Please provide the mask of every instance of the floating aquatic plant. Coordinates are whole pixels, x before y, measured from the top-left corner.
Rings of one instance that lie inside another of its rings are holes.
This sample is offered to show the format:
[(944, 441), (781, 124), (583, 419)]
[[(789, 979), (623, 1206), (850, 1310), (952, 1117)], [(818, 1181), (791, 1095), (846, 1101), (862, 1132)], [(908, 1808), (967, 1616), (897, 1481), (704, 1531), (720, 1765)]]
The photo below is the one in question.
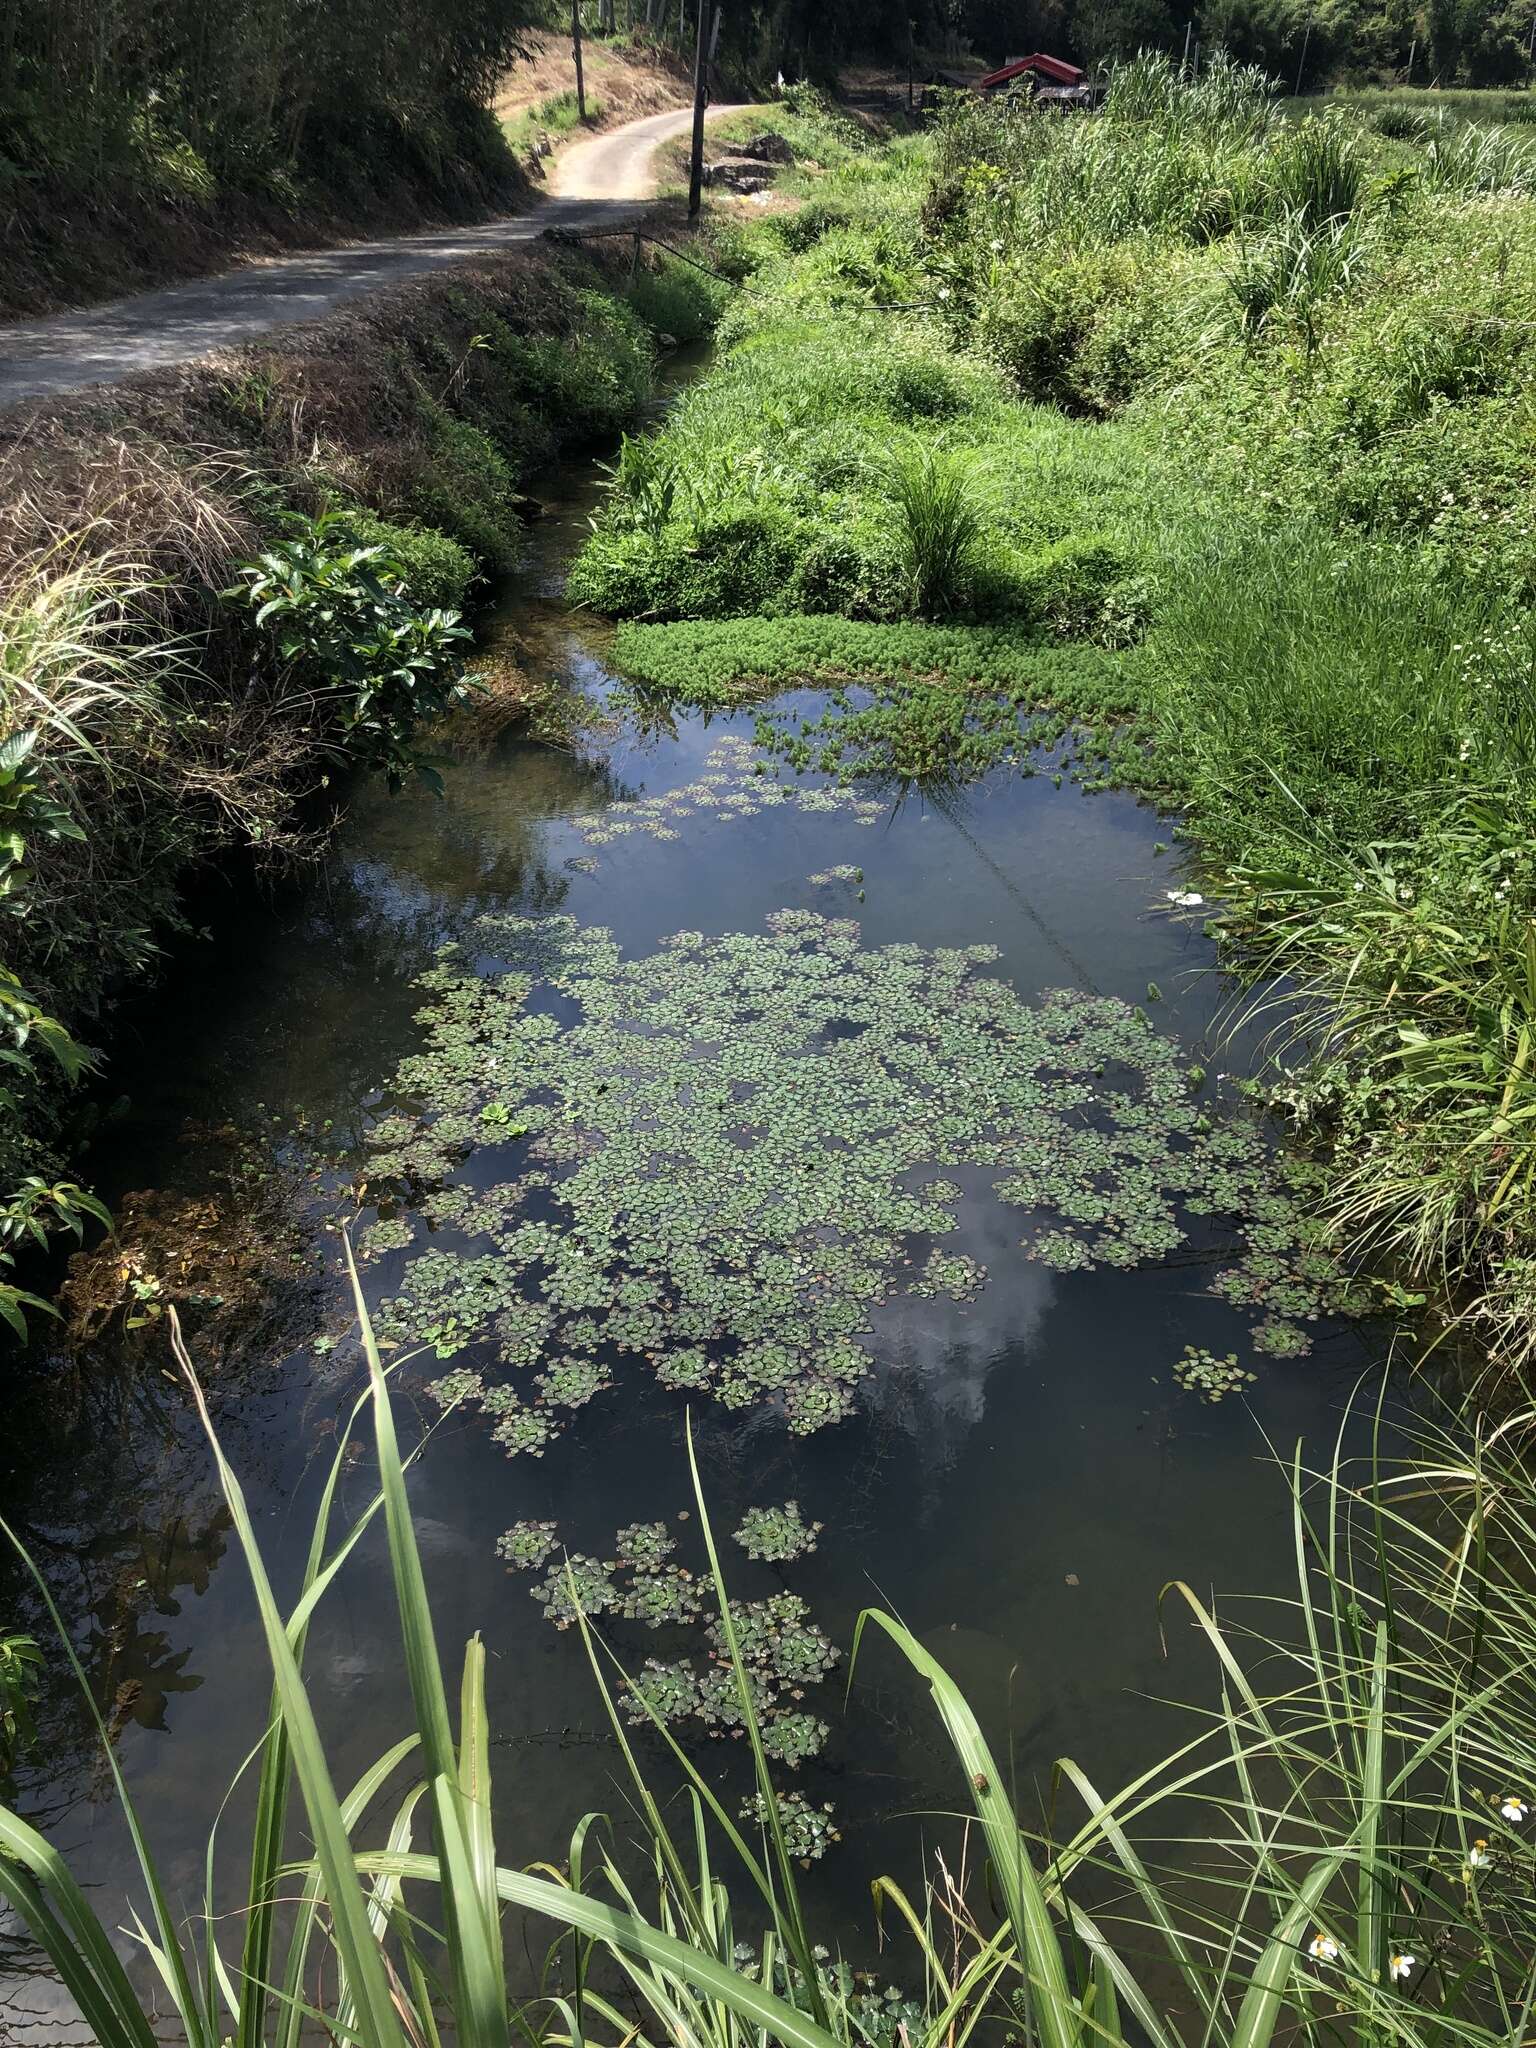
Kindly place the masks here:
[(1285, 1357), (1307, 1348), (1307, 1323), (1353, 1303), (1257, 1126), (1198, 1101), (1176, 1045), (1121, 1001), (1060, 990), (1031, 1005), (983, 971), (995, 948), (862, 947), (855, 922), (786, 909), (760, 933), (676, 933), (651, 955), (625, 959), (608, 931), (563, 917), (483, 920), (474, 947), (505, 965), (485, 972), (450, 947), (424, 981), (426, 1046), (398, 1069), (395, 1092), (419, 1113), (385, 1118), (368, 1181), (424, 1196), (440, 1234), (417, 1251), (378, 1320), (390, 1342), (430, 1345), (452, 1368), (435, 1386), (440, 1399), (482, 1405), (509, 1453), (540, 1455), (573, 1409), (603, 1393), (629, 1361), (673, 1387), (740, 1409), (771, 1402), (792, 1430), (806, 1434), (846, 1416), (870, 1367), (874, 1312), (896, 1295), (971, 1300), (987, 1282), (983, 1266), (944, 1246), (964, 1198), (953, 1168), (985, 1169), (999, 1198), (1021, 1211), (1023, 1254), (1064, 1272), (1158, 1261), (1186, 1246), (1192, 1216), (1229, 1218), (1238, 1242), (1214, 1289), (1255, 1316), (1258, 1348)]
[(771, 1562), (788, 1562), (816, 1549), (816, 1537), (824, 1527), (820, 1521), (806, 1522), (796, 1501), (792, 1498), (779, 1506), (750, 1508), (735, 1532), (735, 1537), (751, 1558)]
[(371, 1260), (382, 1256), (392, 1250), (407, 1248), (413, 1241), (415, 1228), (408, 1217), (391, 1217), (377, 1220), (364, 1231), (358, 1241), (359, 1256), (365, 1260)]
[(527, 1570), (541, 1567), (557, 1547), (556, 1524), (552, 1521), (524, 1521), (514, 1525), (497, 1540), (496, 1551), (512, 1568)]
[[(885, 814), (885, 804), (843, 788), (789, 787), (764, 778), (752, 743), (741, 736), (726, 734), (715, 743), (697, 780), (661, 795), (612, 803), (603, 812), (578, 814), (569, 821), (588, 846), (601, 846), (637, 832), (658, 841), (678, 840), (677, 821), (701, 814), (724, 823), (747, 818), (776, 807), (841, 814), (860, 824), (873, 825)], [(829, 871), (828, 879), (855, 878), (855, 869)], [(565, 864), (578, 869), (584, 865), (580, 856)]]
[[(874, 1972), (854, 1970), (842, 1957), (834, 1959), (826, 1948), (818, 1944), (812, 1948), (812, 1959), (826, 1998), (844, 2017), (847, 2038), (865, 2048), (906, 2048), (922, 2034), (927, 2017), (924, 2005), (891, 1983), (882, 1987)], [(766, 1945), (770, 1982), (801, 2011), (809, 2009), (807, 1978), (782, 1944)], [(753, 1981), (764, 1980), (763, 1958), (747, 1944), (738, 1942), (733, 1950), (733, 1962), (739, 1974)]]
[[(774, 1794), (787, 1852), (805, 1866), (820, 1859), (841, 1837), (833, 1821), (834, 1809), (831, 1803), (815, 1804), (802, 1792), (793, 1790)], [(763, 1793), (756, 1792), (743, 1802), (740, 1812), (741, 1820), (767, 1826), (768, 1812)]]
[[(744, 1727), (740, 1694), (717, 1613), (700, 1630), (709, 1580), (672, 1561), (677, 1545), (665, 1521), (631, 1523), (615, 1533), (612, 1559), (599, 1560), (578, 1552), (551, 1558), (560, 1546), (553, 1521), (519, 1522), (498, 1540), (497, 1551), (513, 1568), (534, 1571), (549, 1566), (531, 1593), (559, 1629), (569, 1628), (579, 1606), (590, 1616), (617, 1615), (653, 1630), (675, 1625), (690, 1628), (698, 1646), (694, 1655), (669, 1662), (649, 1658), (633, 1681), (626, 1712), (633, 1723), (645, 1723), (649, 1709), (668, 1723), (694, 1719), (710, 1733), (739, 1735)], [(804, 1599), (781, 1590), (762, 1600), (732, 1603), (731, 1614), (745, 1673), (769, 1755), (791, 1767), (820, 1753), (828, 1734), (827, 1724), (801, 1706), (808, 1688), (819, 1684), (841, 1655), (812, 1617)], [(786, 1559), (812, 1547), (820, 1523), (805, 1524), (792, 1501), (783, 1508), (750, 1511), (741, 1526), (774, 1537)]]
[(761, 1734), (764, 1749), (769, 1757), (794, 1769), (804, 1760), (818, 1755), (824, 1746), (829, 1732), (827, 1724), (808, 1712), (776, 1712), (769, 1715), (762, 1725)]
[(658, 1569), (674, 1552), (676, 1545), (664, 1521), (629, 1524), (617, 1532), (615, 1539), (616, 1557), (623, 1564), (641, 1570)]
[(532, 1597), (544, 1606), (547, 1617), (560, 1629), (568, 1628), (575, 1621), (578, 1608), (590, 1619), (617, 1609), (622, 1605), (622, 1598), (614, 1579), (612, 1566), (579, 1553), (569, 1553), (551, 1566), (544, 1580), (532, 1589)]
[(1256, 1381), (1257, 1374), (1241, 1366), (1235, 1352), (1219, 1357), (1206, 1348), (1187, 1345), (1173, 1369), (1174, 1380), (1185, 1390), (1197, 1393), (1210, 1404), (1219, 1401), (1224, 1395)]

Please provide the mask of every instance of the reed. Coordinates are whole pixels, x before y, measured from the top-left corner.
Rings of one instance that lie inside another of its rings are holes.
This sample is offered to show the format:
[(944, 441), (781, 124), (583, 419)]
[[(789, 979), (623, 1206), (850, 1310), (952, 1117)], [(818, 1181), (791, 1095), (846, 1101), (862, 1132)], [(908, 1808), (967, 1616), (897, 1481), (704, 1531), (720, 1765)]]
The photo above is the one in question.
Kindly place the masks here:
[[(699, 2048), (954, 2048), (998, 2024), (1032, 2048), (1128, 2043), (1265, 2048), (1276, 2037), (1406, 2044), (1507, 2041), (1523, 2029), (1536, 1982), (1529, 1791), (1536, 1778), (1531, 1642), (1536, 1635), (1536, 1491), (1527, 1457), (1536, 1408), (1499, 1424), (1425, 1429), (1398, 1462), (1289, 1472), (1297, 1563), (1296, 1596), (1251, 1625), (1233, 1622), (1181, 1585), (1166, 1590), (1217, 1659), (1221, 1701), (1170, 1759), (1105, 1798), (1071, 1759), (1056, 1774), (1083, 1814), (1074, 1829), (1030, 1821), (965, 1697), (941, 1664), (892, 1615), (869, 1609), (857, 1625), (856, 1661), (881, 1638), (926, 1685), (954, 1757), (961, 1813), (984, 1852), (985, 1886), (942, 1868), (920, 1900), (881, 1877), (875, 1898), (904, 1927), (917, 1983), (894, 2036), (843, 1962), (819, 1947), (788, 1849), (696, 1463), (691, 1467), (716, 1602), (765, 1821), (744, 1830), (656, 1715), (678, 1785), (655, 1787), (620, 1705), (646, 1702), (577, 1606), (577, 1617), (643, 1830), (642, 1876), (615, 1849), (601, 1814), (582, 1819), (562, 1864), (508, 1859), (493, 1830), (484, 1644), (471, 1638), (452, 1692), (442, 1666), (386, 1375), (351, 1268), (366, 1379), (325, 1483), (296, 1605), (280, 1610), (237, 1475), (223, 1454), (178, 1331), (174, 1349), (203, 1422), (260, 1616), (274, 1680), (267, 1733), (244, 1767), (257, 1775), (252, 1857), (236, 1912), (214, 1891), (211, 1841), (204, 1899), (190, 1926), (179, 1923), (103, 1723), (97, 1729), (137, 1856), (143, 1897), (132, 1923), (187, 2043), (292, 2048), (306, 2032), (397, 2048), (663, 2039)], [(305, 1683), (306, 1637), (365, 1531), (383, 1523), (412, 1708), (409, 1724), (350, 1788), (336, 1786)], [(0, 1894), (40, 1947), (102, 2048), (154, 2048), (156, 2018), (64, 1857), (17, 1813), (0, 1808)], [(517, 2005), (508, 1990), (505, 1920), (510, 1909), (545, 1927), (551, 1945), (543, 1996)], [(338, 1480), (364, 1423), (373, 1431), (377, 1492), (351, 1527), (335, 1528)], [(313, 1848), (292, 1857), (293, 1807)], [(68, 1633), (32, 1566), (72, 1663)]]

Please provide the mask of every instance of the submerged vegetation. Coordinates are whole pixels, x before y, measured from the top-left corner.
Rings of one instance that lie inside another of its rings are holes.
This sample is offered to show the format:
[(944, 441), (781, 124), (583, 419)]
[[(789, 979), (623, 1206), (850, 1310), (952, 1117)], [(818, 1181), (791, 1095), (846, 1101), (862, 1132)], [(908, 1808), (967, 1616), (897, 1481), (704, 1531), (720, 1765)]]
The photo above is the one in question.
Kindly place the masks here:
[(1327, 1205), (1341, 1241), (1461, 1312), (1478, 1340), (1509, 1361), (1527, 1345), (1536, 1254), (1536, 1142), (1531, 1138), (1536, 762), (1528, 703), (1536, 645), (1529, 327), (1536, 307), (1536, 156), (1518, 131), (1380, 117), (1370, 105), (1282, 114), (1261, 74), (1216, 55), (1194, 83), (1160, 57), (1120, 68), (1100, 118), (1058, 122), (958, 97), (934, 133), (873, 149), (830, 137), (801, 212), (728, 230), (729, 260), (748, 280), (724, 318), (716, 367), (617, 471), (610, 502), (572, 577), (572, 594), (622, 618), (616, 653), (644, 694), (710, 706), (812, 678), (842, 691), (810, 725), (768, 702), (757, 740), (786, 769), (820, 768), (849, 783), (978, 774), (1069, 733), (1080, 776), (1140, 788), (1184, 809), (1211, 924), (1259, 991), (1285, 981), (1274, 1100), (1329, 1163)]

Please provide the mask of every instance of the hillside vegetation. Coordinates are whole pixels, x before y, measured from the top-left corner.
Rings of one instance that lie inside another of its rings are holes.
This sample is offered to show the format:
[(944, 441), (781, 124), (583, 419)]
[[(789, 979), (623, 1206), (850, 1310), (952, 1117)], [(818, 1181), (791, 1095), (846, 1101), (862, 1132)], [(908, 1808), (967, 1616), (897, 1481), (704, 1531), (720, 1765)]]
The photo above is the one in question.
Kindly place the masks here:
[[(1089, 780), (1120, 779), (1186, 808), (1201, 863), (1179, 894), (1213, 921), (1262, 991), (1279, 975), (1310, 997), (1278, 1048), (1273, 1097), (1331, 1158), (1331, 1210), (1343, 1240), (1395, 1268), (1411, 1291), (1474, 1292), (1479, 1330), (1507, 1355), (1527, 1348), (1536, 1254), (1536, 724), (1532, 724), (1536, 362), (1536, 160), (1518, 138), (1456, 120), (1277, 115), (1260, 73), (1221, 60), (1194, 85), (1154, 58), (1119, 71), (1102, 119), (1055, 122), (959, 100), (936, 134), (875, 150), (846, 128), (824, 133), (806, 205), (741, 232), (729, 254), (747, 281), (724, 322), (721, 359), (655, 438), (626, 446), (607, 513), (574, 571), (574, 594), (623, 619), (619, 653), (646, 687), (706, 701), (779, 682), (796, 663), (872, 682), (868, 695), (787, 750), (846, 774), (982, 767), (1075, 724)], [(912, 621), (943, 621), (944, 636), (923, 641)]]
[(252, 8), (216, 8), (181, 0), (5, 0), (0, 7), (0, 211), (7, 225), (0, 254), (0, 318), (65, 304), (151, 276), (210, 269), (233, 243), (379, 221), (402, 228), (426, 214), (465, 213), (506, 201), (519, 187), (514, 163), (487, 108), (528, 17), (521, 0), (386, 0), (367, 6), (348, 0), (319, 9), (291, 0), (266, 0)]
[(894, 9), (872, 0), (752, 0), (725, 10), (722, 45), (739, 65), (770, 79), (776, 65), (788, 76), (830, 82), (839, 64), (881, 55), (903, 67), (912, 48), (922, 70), (972, 56), (991, 65), (1027, 51), (1046, 50), (1094, 68), (1150, 51), (1180, 56), (1197, 45), (1207, 56), (1224, 49), (1243, 61), (1261, 63), (1290, 90), (1314, 91), (1339, 82), (1488, 87), (1529, 83), (1531, 14), (1521, 0), (1194, 0), (920, 0), (911, 8)]

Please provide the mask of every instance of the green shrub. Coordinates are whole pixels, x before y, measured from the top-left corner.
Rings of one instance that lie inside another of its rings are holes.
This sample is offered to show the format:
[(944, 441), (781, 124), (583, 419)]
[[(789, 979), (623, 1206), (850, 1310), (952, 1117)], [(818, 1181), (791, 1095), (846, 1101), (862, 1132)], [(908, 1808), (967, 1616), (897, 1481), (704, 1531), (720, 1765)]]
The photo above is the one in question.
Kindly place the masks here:
[(402, 474), (404, 507), (420, 525), (444, 532), (470, 552), (477, 561), (505, 571), (515, 563), (518, 537), (519, 472), (484, 428), (453, 414), (436, 402), (421, 400), (417, 412), (424, 428), (424, 443), (414, 461), (407, 453)]
[(411, 771), (434, 783), (437, 778), (411, 746), (416, 729), (441, 717), (462, 694), (460, 648), (471, 637), (454, 612), (422, 608), (408, 595), (406, 566), (379, 546), (363, 546), (342, 514), (329, 510), (312, 517), (289, 515), (286, 535), (239, 571), (243, 581), (226, 595), (254, 610), (256, 624), (272, 633), (283, 661), (313, 688), (317, 709), (336, 725), (350, 755), (385, 771), (394, 787)]
[(1367, 177), (1367, 157), (1356, 132), (1341, 115), (1310, 116), (1282, 130), (1263, 173), (1265, 209), (1275, 221), (1298, 220), (1307, 230), (1316, 230), (1348, 218), (1360, 204)]
[(1027, 266), (996, 266), (977, 290), (974, 342), (1004, 368), (1023, 395), (1075, 410), (1102, 412), (1129, 397), (1137, 380), (1120, 335), (1110, 344), (1100, 331), (1106, 315), (1122, 308), (1144, 285), (1148, 259), (1140, 249), (1129, 247), (1077, 252), (1069, 250)]
[(776, 216), (771, 223), (771, 231), (784, 250), (793, 255), (803, 254), (831, 230), (852, 226), (854, 215), (847, 206), (812, 197), (793, 212)]
[(731, 295), (728, 285), (691, 266), (662, 259), (639, 265), (628, 291), (629, 302), (650, 333), (683, 344), (694, 343), (710, 335)]
[(1009, 566), (1006, 582), (1009, 610), (1064, 637), (1094, 638), (1107, 625), (1111, 594), (1126, 576), (1128, 565), (1124, 550), (1103, 537), (1078, 533), (1031, 557), (1017, 557)]
[(469, 551), (445, 534), (429, 528), (393, 523), (364, 508), (346, 507), (342, 515), (358, 546), (380, 549), (382, 557), (398, 565), (411, 602), (428, 609), (460, 610), (479, 572)]

